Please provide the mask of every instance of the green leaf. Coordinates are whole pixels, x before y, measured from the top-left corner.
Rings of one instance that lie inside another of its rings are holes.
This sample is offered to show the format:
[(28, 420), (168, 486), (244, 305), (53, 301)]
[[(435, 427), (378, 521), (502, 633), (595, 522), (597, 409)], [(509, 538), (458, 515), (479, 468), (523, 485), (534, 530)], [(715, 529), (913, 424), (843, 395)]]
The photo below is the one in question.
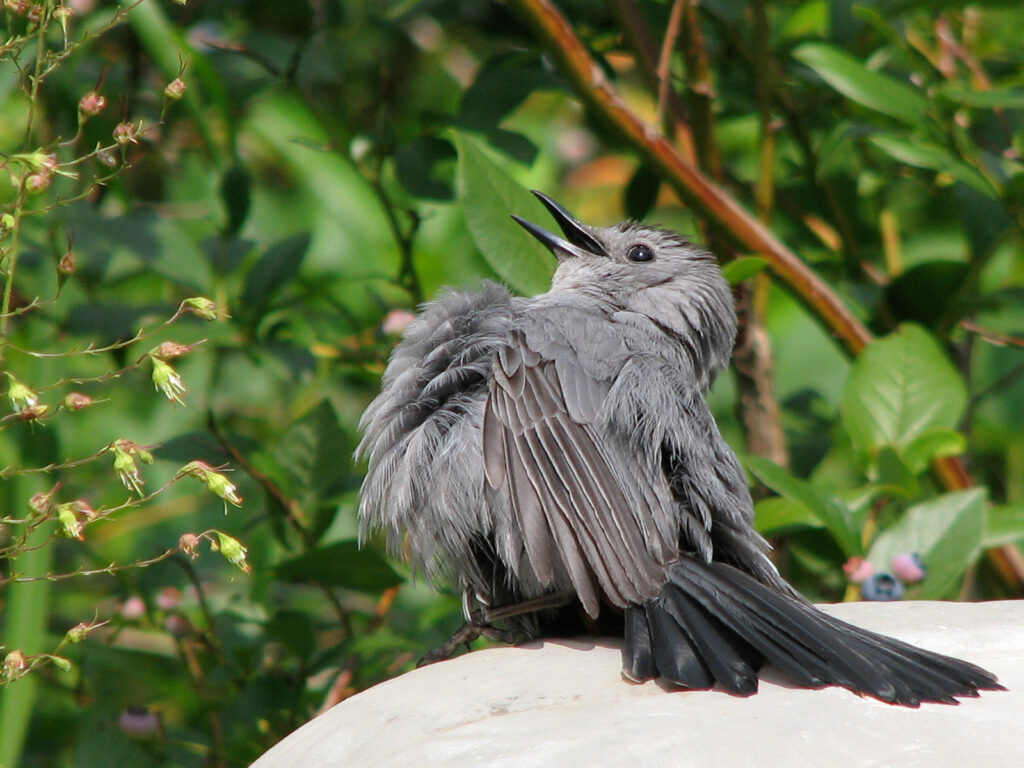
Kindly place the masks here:
[(243, 225), (249, 213), (251, 198), (251, 178), (247, 169), (242, 164), (233, 164), (224, 174), (221, 180), (219, 191), (227, 212), (227, 220), (222, 234), (227, 237), (234, 236)]
[(808, 527), (820, 528), (824, 525), (805, 505), (791, 498), (780, 496), (773, 496), (758, 501), (755, 505), (755, 525), (758, 531), (766, 536), (773, 535), (795, 528)]
[(897, 452), (891, 446), (883, 446), (877, 453), (872, 480), (883, 490), (888, 493), (905, 497), (909, 499), (919, 494), (919, 486), (915, 475)]
[(1024, 89), (1002, 88), (982, 91), (965, 89), (948, 85), (937, 88), (938, 95), (953, 102), (978, 109), (989, 110), (994, 108), (1017, 109), (1024, 109)]
[(934, 459), (960, 455), (966, 451), (967, 445), (966, 437), (962, 433), (952, 429), (944, 428), (937, 428), (927, 430), (906, 444), (903, 449), (903, 458), (914, 473), (923, 471)]
[(328, 526), (336, 513), (337, 495), (358, 485), (359, 480), (347, 458), (352, 455), (356, 444), (355, 435), (340, 426), (334, 407), (326, 399), (302, 418), (290, 426), (274, 453), (274, 458), (287, 475), (289, 494), (297, 499), (309, 518), (313, 535), (319, 535)]
[(421, 136), (396, 151), (393, 158), (397, 179), (410, 194), (427, 199), (450, 200), (453, 196), (451, 185), (451, 170), (449, 167), (447, 177), (443, 178), (441, 169), (446, 163), (451, 167), (455, 158), (455, 150), (448, 141), (432, 136)]
[(935, 599), (952, 596), (956, 590), (958, 580), (980, 553), (985, 513), (985, 489), (974, 488), (943, 495), (908, 509), (898, 521), (879, 535), (869, 550), (868, 559), (878, 571), (890, 572), (892, 557), (902, 553), (918, 553), (927, 570), (927, 576), (914, 590), (921, 599)]
[(793, 51), (794, 58), (811, 68), (836, 90), (848, 98), (864, 106), (895, 118), (911, 126), (920, 128), (927, 125), (926, 114), (928, 103), (920, 91), (890, 76), (868, 69), (861, 61), (826, 43), (814, 42), (801, 45)]
[(1007, 182), (1003, 191), (1006, 199), (993, 199), (989, 193), (981, 193), (966, 185), (957, 185), (953, 190), (956, 209), (969, 243), (971, 260), (986, 260), (1011, 231), (1017, 231), (1009, 211), (1014, 209), (1016, 203), (1013, 199), (1014, 189), (1024, 178), (1022, 174), (1018, 180), (1013, 177)]
[(508, 174), (487, 156), (473, 140), (461, 133), (455, 133), (458, 156), (457, 186), (459, 198), (464, 207), (467, 225), (475, 243), (488, 263), (507, 284), (523, 295), (534, 295), (544, 292), (549, 288), (554, 261), (549, 252), (510, 218), (513, 213), (536, 223), (551, 220), (543, 206)]
[(980, 171), (960, 159), (949, 150), (935, 143), (915, 138), (886, 134), (869, 137), (872, 143), (887, 154), (902, 163), (946, 174), (990, 198), (997, 198), (1001, 193)]
[(903, 449), (927, 431), (936, 428), (954, 429), (967, 406), (967, 392), (963, 380), (932, 336), (919, 326), (904, 323), (895, 333), (871, 343), (856, 359), (842, 394), (840, 405), (843, 423), (855, 446), (865, 454), (873, 454), (883, 446), (892, 446), (903, 455)]
[(260, 318), (269, 306), (274, 295), (287, 286), (298, 274), (311, 240), (309, 233), (302, 233), (287, 238), (269, 247), (266, 251), (247, 273), (240, 303), (241, 308), (247, 317)]
[(327, 545), (278, 564), (274, 569), (275, 576), (289, 583), (308, 583), (346, 588), (361, 591), (375, 592), (402, 584), (403, 580), (380, 554), (371, 549), (360, 549), (355, 539), (348, 539)]
[(987, 549), (1016, 543), (1024, 538), (1024, 502), (1017, 503), (994, 507), (987, 510), (984, 530), (983, 547)]
[(642, 220), (648, 215), (655, 205), (661, 183), (661, 178), (647, 166), (641, 165), (636, 170), (627, 184), (624, 194), (624, 205), (627, 216), (633, 219)]
[(743, 458), (744, 463), (750, 472), (763, 484), (780, 495), (802, 506), (816, 519), (826, 527), (846, 556), (850, 557), (863, 553), (859, 528), (856, 521), (848, 508), (834, 498), (803, 480), (793, 477), (780, 467), (769, 460), (759, 457), (748, 455)]
[(885, 289), (886, 303), (899, 321), (915, 322), (932, 328), (947, 314), (959, 309), (960, 297), (970, 267), (966, 262), (946, 259), (934, 259), (911, 267), (890, 282)]
[(753, 276), (759, 273), (768, 266), (767, 260), (761, 257), (742, 257), (729, 262), (722, 267), (722, 273), (726, 280), (732, 285), (736, 285)]

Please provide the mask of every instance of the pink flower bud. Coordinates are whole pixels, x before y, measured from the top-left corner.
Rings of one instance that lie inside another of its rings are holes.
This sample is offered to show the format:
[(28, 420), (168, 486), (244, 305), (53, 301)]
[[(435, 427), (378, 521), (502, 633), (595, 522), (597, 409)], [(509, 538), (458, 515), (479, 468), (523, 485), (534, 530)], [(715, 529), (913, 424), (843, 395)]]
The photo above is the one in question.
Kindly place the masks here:
[(83, 96), (79, 102), (78, 109), (81, 115), (88, 117), (96, 115), (103, 111), (107, 104), (106, 98), (95, 91), (91, 91)]
[(165, 87), (164, 92), (165, 97), (173, 101), (177, 101), (184, 97), (186, 90), (186, 84), (179, 78), (175, 78)]
[(133, 595), (124, 601), (120, 608), (119, 612), (122, 618), (131, 621), (141, 619), (146, 613), (146, 605), (142, 598), (137, 595)]
[(5, 655), (3, 661), (2, 670), (3, 678), (9, 681), (13, 681), (22, 675), (28, 668), (28, 661), (24, 653), (19, 650), (12, 650)]
[(130, 122), (122, 122), (117, 125), (114, 130), (113, 135), (114, 141), (121, 145), (125, 146), (130, 143), (138, 144), (138, 126)]
[(44, 191), (50, 187), (52, 180), (52, 173), (48, 170), (31, 174), (27, 176), (24, 183), (26, 191), (30, 194), (38, 194)]
[(151, 352), (152, 355), (163, 360), (169, 360), (177, 358), (189, 353), (192, 349), (192, 346), (184, 345), (171, 341), (167, 341), (162, 343)]
[(390, 311), (385, 317), (382, 324), (382, 331), (386, 334), (402, 334), (415, 318), (414, 314), (408, 310), (396, 309)]
[(177, 609), (181, 605), (182, 599), (182, 594), (180, 590), (174, 587), (169, 586), (161, 588), (156, 599), (157, 606), (162, 610), (168, 611)]
[(61, 258), (58, 263), (58, 271), (60, 275), (67, 276), (75, 273), (76, 267), (76, 261), (74, 252), (69, 250)]
[(79, 392), (70, 392), (64, 399), (64, 404), (67, 409), (74, 412), (81, 410), (94, 404), (96, 402), (89, 396)]
[(861, 557), (852, 557), (843, 565), (843, 569), (851, 583), (860, 584), (872, 576), (873, 572), (873, 567), (870, 562)]
[(891, 564), (893, 572), (899, 579), (908, 584), (919, 582), (925, 577), (926, 571), (919, 557), (916, 553), (900, 553), (893, 557)]
[(179, 539), (178, 546), (180, 550), (194, 560), (198, 557), (198, 547), (201, 541), (200, 537), (192, 533), (184, 533)]

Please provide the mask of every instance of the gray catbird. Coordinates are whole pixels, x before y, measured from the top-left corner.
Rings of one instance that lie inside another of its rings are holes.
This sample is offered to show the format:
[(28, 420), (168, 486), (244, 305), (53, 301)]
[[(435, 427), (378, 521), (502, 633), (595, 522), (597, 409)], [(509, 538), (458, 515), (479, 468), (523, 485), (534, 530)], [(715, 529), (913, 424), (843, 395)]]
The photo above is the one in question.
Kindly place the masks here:
[(729, 360), (736, 328), (732, 296), (712, 256), (677, 233), (628, 222), (603, 229), (582, 224), (548, 196), (534, 192), (552, 214), (566, 239), (516, 217), (559, 260), (550, 291), (532, 298), (514, 297), (502, 286), (487, 283), (479, 292), (450, 292), (426, 307), (409, 328), (386, 368), (382, 392), (364, 413), (359, 451), (370, 459), (360, 509), (363, 531), (384, 528), (394, 549), (405, 552), (427, 577), (447, 576), (487, 606), (566, 604), (533, 612), (505, 611), (514, 625), (540, 637), (576, 631), (624, 633), (623, 673), (636, 682), (660, 677), (681, 687), (755, 693), (761, 664), (773, 664), (799, 686), (837, 685), (892, 703), (947, 702), (1000, 686), (986, 670), (845, 624), (817, 610), (782, 579), (767, 555), (769, 546), (753, 527), (752, 503), (743, 470), (718, 430), (703, 395)]

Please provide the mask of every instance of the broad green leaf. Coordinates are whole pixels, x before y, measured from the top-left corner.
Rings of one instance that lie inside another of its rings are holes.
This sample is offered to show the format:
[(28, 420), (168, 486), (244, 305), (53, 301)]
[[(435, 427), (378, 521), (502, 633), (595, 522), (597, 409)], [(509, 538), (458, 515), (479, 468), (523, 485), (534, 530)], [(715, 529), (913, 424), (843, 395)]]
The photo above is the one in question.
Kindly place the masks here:
[(382, 556), (372, 549), (360, 549), (355, 539), (349, 539), (324, 546), (278, 564), (273, 570), (277, 577), (289, 583), (308, 583), (373, 592), (399, 585), (404, 579), (397, 574)]
[(836, 499), (808, 483), (792, 476), (776, 464), (764, 458), (748, 455), (742, 460), (750, 472), (762, 483), (780, 495), (803, 506), (811, 515), (827, 528), (839, 546), (848, 557), (858, 555), (863, 553), (858, 525), (850, 511)]
[(793, 51), (794, 58), (811, 68), (836, 90), (848, 98), (862, 105), (895, 118), (913, 127), (922, 127), (926, 125), (927, 99), (916, 89), (888, 75), (868, 69), (861, 61), (827, 43), (813, 42), (801, 45)]
[(986, 515), (983, 545), (986, 549), (1015, 543), (1024, 538), (1024, 501), (1011, 504), (989, 508)]
[(455, 133), (458, 156), (457, 186), (459, 198), (464, 207), (467, 225), (475, 243), (488, 263), (507, 284), (523, 295), (534, 295), (545, 292), (549, 287), (555, 261), (548, 251), (510, 218), (513, 213), (543, 226), (550, 221), (550, 216), (538, 201), (480, 149), (474, 140), (461, 133)]
[(767, 267), (768, 261), (761, 257), (742, 257), (731, 261), (722, 267), (722, 273), (725, 278), (730, 284), (735, 285), (759, 273)]
[(876, 571), (890, 572), (892, 557), (902, 553), (918, 553), (927, 570), (926, 579), (914, 587), (919, 598), (934, 599), (951, 596), (960, 577), (974, 561), (981, 550), (985, 513), (985, 490), (978, 488), (943, 495), (908, 509), (898, 521), (879, 535), (869, 550), (868, 557)]
[(780, 496), (773, 496), (759, 501), (755, 504), (755, 526), (760, 533), (767, 536), (776, 534), (793, 528), (806, 527), (823, 528), (821, 521), (803, 504), (791, 498)]
[(841, 397), (840, 406), (844, 425), (856, 447), (869, 455), (884, 446), (892, 446), (899, 452), (924, 433), (935, 428), (953, 429), (959, 422), (967, 403), (967, 392), (963, 380), (932, 336), (919, 326), (904, 323), (896, 332), (869, 345), (855, 361)]
[(961, 160), (949, 150), (935, 143), (914, 138), (887, 134), (873, 136), (869, 139), (873, 144), (890, 156), (899, 161), (913, 166), (947, 174), (958, 181), (968, 185), (982, 194), (992, 198), (998, 197), (1000, 193), (982, 173), (972, 166)]

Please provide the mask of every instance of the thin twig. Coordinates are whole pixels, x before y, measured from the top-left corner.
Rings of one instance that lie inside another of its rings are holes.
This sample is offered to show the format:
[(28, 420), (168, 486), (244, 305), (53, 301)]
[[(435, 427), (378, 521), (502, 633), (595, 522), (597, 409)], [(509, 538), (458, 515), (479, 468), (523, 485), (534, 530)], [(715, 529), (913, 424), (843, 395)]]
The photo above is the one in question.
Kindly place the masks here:
[(684, 0), (674, 0), (659, 57), (657, 68), (658, 92), (657, 108), (658, 124), (663, 124), (670, 98), (671, 84), (671, 56), (679, 35), (682, 20)]

